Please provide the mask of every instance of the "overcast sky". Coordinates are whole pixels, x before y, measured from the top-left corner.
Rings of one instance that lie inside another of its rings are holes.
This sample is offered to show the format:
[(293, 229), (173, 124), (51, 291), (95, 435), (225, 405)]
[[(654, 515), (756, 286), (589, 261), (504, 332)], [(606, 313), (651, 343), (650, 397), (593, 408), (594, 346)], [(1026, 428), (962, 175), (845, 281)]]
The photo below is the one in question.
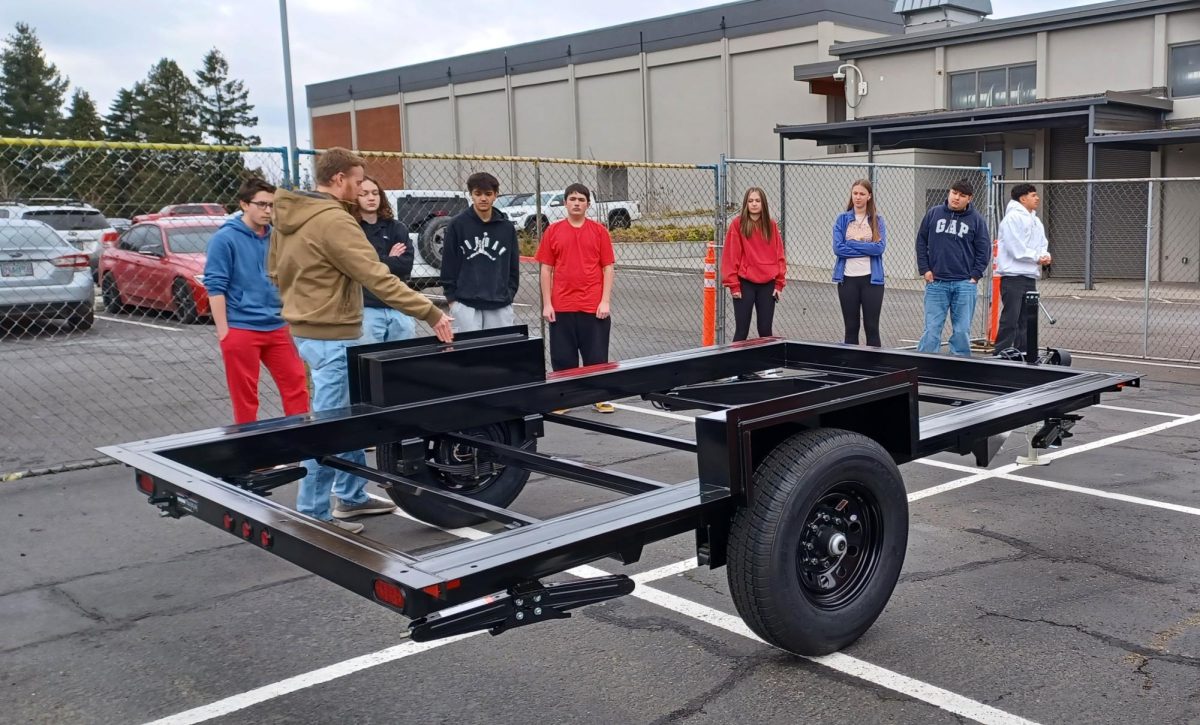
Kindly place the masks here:
[[(20, 3), (10, 0), (0, 4), (0, 31), (7, 37), (17, 21), (33, 25), (51, 62), (95, 99), (103, 116), (117, 91), (145, 77), (151, 66), (164, 56), (176, 60), (185, 71), (192, 74), (209, 48), (216, 47), (228, 58), (233, 76), (245, 79), (260, 120), (257, 131), (267, 145), (287, 145), (287, 128), (278, 0), (190, 0), (181, 3), (156, 0), (48, 0)], [(310, 146), (304, 88), (307, 84), (634, 21), (722, 3), (699, 0), (605, 0), (593, 3), (572, 3), (561, 0), (512, 0), (508, 3), (417, 0), (289, 0), (288, 11), (299, 146)], [(1087, 4), (1080, 0), (992, 0), (994, 18)]]

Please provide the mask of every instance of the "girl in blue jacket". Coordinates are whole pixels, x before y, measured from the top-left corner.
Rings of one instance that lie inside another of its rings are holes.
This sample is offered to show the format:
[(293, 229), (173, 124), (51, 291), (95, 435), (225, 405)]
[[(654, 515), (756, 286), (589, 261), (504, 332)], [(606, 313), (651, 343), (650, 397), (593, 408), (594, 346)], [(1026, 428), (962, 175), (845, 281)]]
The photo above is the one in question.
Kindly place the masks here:
[(838, 284), (838, 295), (844, 322), (846, 344), (859, 344), (860, 323), (865, 330), (866, 345), (881, 348), (879, 322), (884, 292), (884, 276), (882, 256), (886, 248), (886, 228), (883, 217), (878, 215), (873, 197), (873, 186), (867, 179), (859, 179), (853, 183), (846, 211), (839, 215), (833, 225), (832, 242), (833, 252), (836, 257), (832, 280)]

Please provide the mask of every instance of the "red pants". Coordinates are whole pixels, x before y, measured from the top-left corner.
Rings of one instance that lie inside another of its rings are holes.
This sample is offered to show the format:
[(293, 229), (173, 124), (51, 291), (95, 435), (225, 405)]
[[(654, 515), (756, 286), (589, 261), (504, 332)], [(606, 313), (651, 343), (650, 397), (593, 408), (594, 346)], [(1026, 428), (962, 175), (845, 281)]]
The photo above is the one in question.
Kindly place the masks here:
[(280, 392), (285, 416), (309, 412), (309, 397), (305, 369), (294, 344), (289, 328), (285, 327), (267, 332), (231, 328), (220, 346), (225, 364), (226, 376), (236, 423), (254, 422), (257, 418), (259, 403), (258, 389), (260, 366), (265, 364)]

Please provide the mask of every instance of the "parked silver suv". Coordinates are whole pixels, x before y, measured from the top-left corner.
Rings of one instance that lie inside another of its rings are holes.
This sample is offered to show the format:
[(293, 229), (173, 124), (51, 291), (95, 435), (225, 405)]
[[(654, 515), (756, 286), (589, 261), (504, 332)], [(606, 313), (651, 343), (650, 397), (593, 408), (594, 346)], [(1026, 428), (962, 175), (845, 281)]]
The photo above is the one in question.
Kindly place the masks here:
[(80, 201), (58, 198), (32, 198), (0, 202), (0, 218), (36, 220), (47, 224), (59, 233), (69, 244), (89, 257), (89, 266), (95, 279), (104, 240), (116, 240), (116, 231), (101, 212), (93, 206)]

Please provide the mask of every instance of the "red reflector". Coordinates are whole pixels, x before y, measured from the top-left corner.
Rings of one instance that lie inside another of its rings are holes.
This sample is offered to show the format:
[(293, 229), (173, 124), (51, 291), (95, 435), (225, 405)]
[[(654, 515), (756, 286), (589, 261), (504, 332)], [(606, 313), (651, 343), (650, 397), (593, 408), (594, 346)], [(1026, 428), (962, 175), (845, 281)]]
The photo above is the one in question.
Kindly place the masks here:
[(225, 513), (222, 518), (222, 524), (224, 529), (230, 532), (234, 532), (234, 519), (232, 515), (228, 513)]
[(459, 588), (461, 585), (461, 579), (450, 580), (450, 581), (446, 583), (446, 590), (453, 590)]
[(260, 543), (262, 547), (266, 548), (270, 548), (273, 542), (273, 536), (267, 529), (263, 529), (260, 533)]
[(89, 265), (89, 256), (80, 254), (71, 254), (58, 257), (51, 260), (53, 265), (60, 268), (87, 268)]
[(379, 601), (399, 609), (403, 608), (405, 600), (404, 593), (398, 585), (388, 582), (382, 580), (376, 579), (373, 584), (374, 594)]
[(153, 479), (149, 474), (141, 472), (136, 473), (136, 480), (137, 486), (140, 490), (148, 495), (152, 495), (155, 491), (155, 487)]
[(252, 524), (248, 521), (243, 521), (241, 529), (241, 534), (243, 538), (247, 540), (251, 539), (253, 533), (253, 529)]
[(422, 591), (427, 594), (433, 597), (438, 597), (440, 593), (440, 585), (435, 584), (423, 588)]

